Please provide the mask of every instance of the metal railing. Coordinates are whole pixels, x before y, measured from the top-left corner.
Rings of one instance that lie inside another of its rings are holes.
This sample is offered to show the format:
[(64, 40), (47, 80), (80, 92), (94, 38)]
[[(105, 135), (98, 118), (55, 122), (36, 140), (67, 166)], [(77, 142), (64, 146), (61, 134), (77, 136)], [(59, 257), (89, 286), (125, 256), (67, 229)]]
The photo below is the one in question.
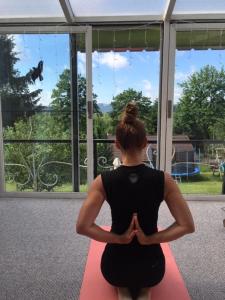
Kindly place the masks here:
[[(194, 160), (190, 162), (185, 159), (181, 162), (174, 158), (173, 159), (173, 165), (186, 164), (186, 169), (188, 164), (199, 164), (199, 163), (207, 165), (215, 172), (220, 169), (220, 165), (225, 159), (225, 141), (219, 140), (173, 140), (173, 145), (178, 148), (181, 144), (185, 145), (186, 144), (191, 145), (196, 156)], [(58, 181), (59, 175), (53, 174), (51, 178), (52, 182), (45, 182), (41, 177), (41, 171), (43, 175), (44, 167), (49, 166), (52, 164), (58, 165), (62, 165), (64, 164), (72, 168), (72, 162), (55, 160), (46, 161), (44, 156), (41, 158), (39, 164), (35, 164), (35, 153), (31, 153), (33, 156), (33, 167), (29, 169), (25, 163), (14, 163), (9, 160), (5, 163), (7, 173), (7, 166), (13, 167), (14, 166), (20, 167), (28, 172), (27, 180), (21, 183), (17, 182), (21, 186), (26, 185), (28, 181), (33, 180), (36, 186), (38, 179), (42, 185), (43, 185), (50, 189), (57, 185)], [(111, 145), (116, 141), (113, 139), (94, 139), (94, 176), (96, 177), (101, 170), (114, 168), (112, 163), (114, 156), (111, 146), (111, 153), (109, 151), (107, 156), (103, 153), (99, 154), (99, 145)], [(71, 145), (71, 140), (60, 140), (56, 139), (52, 140), (48, 139), (43, 140), (31, 139), (27, 140), (23, 139), (4, 139), (4, 145), (19, 144), (60, 144)], [(156, 148), (157, 140), (148, 140), (148, 143), (155, 148), (155, 158), (157, 154)], [(81, 168), (87, 168), (87, 158), (85, 158), (83, 162), (78, 166)], [(220, 157), (218, 153), (218, 149), (224, 149), (224, 157)], [(84, 139), (80, 139), (78, 144), (86, 144), (88, 140)], [(11, 181), (15, 180), (17, 174), (13, 174), (11, 177)], [(151, 163), (148, 156), (146, 154), (146, 162)], [(220, 145), (220, 147), (216, 147), (216, 145)], [(67, 159), (71, 161), (71, 157)]]

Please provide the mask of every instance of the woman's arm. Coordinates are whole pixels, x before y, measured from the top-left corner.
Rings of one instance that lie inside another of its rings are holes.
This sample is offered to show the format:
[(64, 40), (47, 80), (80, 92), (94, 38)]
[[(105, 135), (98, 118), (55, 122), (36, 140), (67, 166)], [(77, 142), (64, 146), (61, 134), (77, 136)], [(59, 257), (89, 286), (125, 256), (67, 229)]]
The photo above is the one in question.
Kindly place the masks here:
[(81, 208), (76, 225), (76, 233), (84, 235), (101, 242), (125, 244), (131, 242), (135, 234), (134, 225), (134, 219), (131, 223), (127, 231), (122, 235), (118, 235), (114, 233), (105, 230), (95, 224), (95, 220), (97, 217), (101, 208), (105, 198), (106, 198), (104, 188), (102, 182), (101, 175), (98, 175), (91, 185), (89, 190), (88, 195)]
[(165, 187), (164, 198), (171, 213), (175, 220), (176, 221), (166, 229), (148, 236), (145, 236), (139, 225), (138, 220), (138, 216), (135, 216), (135, 223), (137, 230), (138, 230), (136, 234), (140, 243), (145, 244), (157, 244), (172, 241), (177, 239), (188, 233), (192, 233), (195, 231), (194, 222), (190, 211), (188, 206), (181, 193), (177, 185), (171, 176), (167, 173), (165, 173)]

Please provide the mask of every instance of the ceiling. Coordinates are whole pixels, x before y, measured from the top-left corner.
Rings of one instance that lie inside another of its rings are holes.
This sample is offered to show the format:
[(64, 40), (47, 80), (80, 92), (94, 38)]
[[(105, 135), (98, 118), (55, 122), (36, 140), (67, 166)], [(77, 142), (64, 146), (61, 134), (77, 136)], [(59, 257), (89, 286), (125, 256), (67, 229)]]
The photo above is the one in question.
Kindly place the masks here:
[(117, 23), (124, 22), (161, 22), (167, 20), (221, 20), (225, 19), (225, 0), (122, 0), (37, 0), (0, 0), (0, 23), (68, 23), (79, 24), (83, 23), (88, 24), (113, 22)]

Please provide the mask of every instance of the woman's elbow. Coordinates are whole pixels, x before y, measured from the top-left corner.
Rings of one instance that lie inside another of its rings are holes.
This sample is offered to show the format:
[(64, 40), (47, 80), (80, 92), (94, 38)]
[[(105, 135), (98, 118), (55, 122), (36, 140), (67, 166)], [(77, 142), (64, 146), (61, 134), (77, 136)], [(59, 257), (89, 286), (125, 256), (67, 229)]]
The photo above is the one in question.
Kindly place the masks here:
[(85, 226), (81, 223), (77, 222), (76, 225), (76, 233), (78, 234), (85, 235), (86, 230)]
[(195, 227), (194, 223), (192, 223), (186, 226), (186, 233), (188, 234), (196, 232), (195, 231)]
[(193, 223), (193, 226), (191, 228), (191, 232), (189, 233), (194, 233), (195, 231), (195, 225)]

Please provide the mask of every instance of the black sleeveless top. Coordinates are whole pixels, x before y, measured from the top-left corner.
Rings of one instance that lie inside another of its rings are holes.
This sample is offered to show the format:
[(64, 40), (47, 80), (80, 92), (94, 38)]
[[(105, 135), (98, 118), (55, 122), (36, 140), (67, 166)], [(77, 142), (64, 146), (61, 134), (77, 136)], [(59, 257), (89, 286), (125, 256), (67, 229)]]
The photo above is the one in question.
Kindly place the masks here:
[[(158, 231), (157, 226), (158, 214), (159, 206), (163, 200), (164, 190), (164, 172), (152, 169), (144, 164), (134, 166), (126, 166), (122, 165), (115, 170), (103, 172), (101, 175), (104, 188), (106, 195), (106, 200), (111, 207), (112, 222), (111, 231), (117, 234), (121, 234), (125, 232), (130, 224), (133, 213), (137, 213), (138, 217), (139, 223), (146, 235), (149, 235)], [(165, 259), (160, 244), (150, 245), (140, 245), (135, 236), (131, 243), (126, 245), (114, 244), (107, 244), (103, 253), (101, 263), (102, 274), (108, 282), (116, 286), (128, 286), (137, 285), (142, 287), (156, 285), (162, 278), (165, 271)]]

